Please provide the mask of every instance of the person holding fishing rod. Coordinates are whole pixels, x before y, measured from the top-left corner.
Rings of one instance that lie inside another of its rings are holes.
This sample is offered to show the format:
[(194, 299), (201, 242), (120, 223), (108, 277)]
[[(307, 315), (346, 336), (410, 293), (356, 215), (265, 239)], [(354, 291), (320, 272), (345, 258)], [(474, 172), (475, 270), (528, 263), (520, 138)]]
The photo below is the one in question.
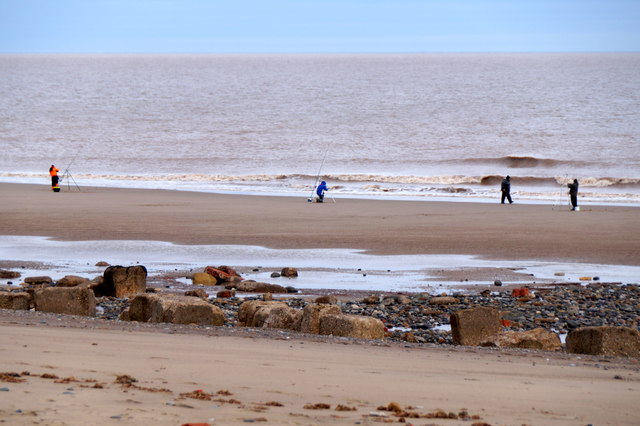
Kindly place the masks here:
[(318, 203), (322, 203), (324, 199), (324, 195), (325, 191), (329, 191), (325, 181), (322, 181), (318, 186), (316, 190), (317, 200)]
[[(58, 184), (59, 180), (58, 172), (60, 171), (59, 169), (55, 167), (56, 166), (52, 164), (49, 170), (49, 171), (51, 178), (51, 183), (52, 189), (54, 192), (58, 192), (59, 190)], [(58, 191), (55, 191), (56, 188), (58, 188)]]
[(573, 182), (568, 184), (570, 198), (571, 208), (572, 206), (571, 211), (579, 211), (577, 199), (579, 184), (577, 179), (574, 179)]

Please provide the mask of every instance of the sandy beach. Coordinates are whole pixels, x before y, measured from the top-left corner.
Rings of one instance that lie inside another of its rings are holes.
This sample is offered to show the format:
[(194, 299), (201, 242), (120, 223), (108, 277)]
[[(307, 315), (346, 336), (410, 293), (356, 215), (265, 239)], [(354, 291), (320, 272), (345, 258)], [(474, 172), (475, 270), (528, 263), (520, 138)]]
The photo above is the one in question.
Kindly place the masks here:
[(640, 265), (640, 209), (635, 207), (583, 206), (581, 212), (571, 212), (566, 206), (560, 209), (549, 205), (483, 203), (449, 202), (385, 201), (357, 199), (328, 199), (324, 204), (308, 203), (304, 197), (281, 197), (230, 195), (173, 191), (82, 187), (80, 191), (63, 189), (61, 193), (54, 193), (45, 185), (0, 184), (3, 200), (0, 206), (0, 235), (46, 236), (66, 240), (152, 240), (186, 244), (218, 244), (255, 245), (274, 248), (338, 248), (361, 249), (378, 254), (459, 254), (476, 255), (494, 259), (529, 259), (628, 265)]
[[(509, 425), (633, 425), (640, 419), (637, 402), (640, 391), (640, 374), (637, 360), (559, 354), (546, 352), (406, 345), (294, 334), (272, 330), (263, 334), (239, 329), (193, 327), (161, 324), (118, 323), (30, 312), (24, 316), (0, 311), (0, 324), (3, 336), (0, 351), (4, 373), (17, 373), (20, 382), (1, 382), (0, 418), (10, 424), (81, 425), (128, 424), (178, 425), (190, 422), (226, 425), (256, 422), (284, 425), (399, 423), (400, 419), (391, 412), (378, 409), (395, 401), (404, 411), (424, 417), (406, 419), (407, 424), (468, 425), (472, 424)], [(443, 412), (456, 414), (456, 419), (429, 418)]]
[[(404, 411), (424, 417), (405, 419), (410, 424), (571, 425), (601, 424), (631, 425), (640, 423), (640, 368), (637, 359), (582, 356), (548, 352), (408, 344), (302, 335), (290, 332), (126, 323), (43, 313), (0, 310), (1, 345), (0, 420), (12, 424), (81, 425), (125, 424), (181, 424), (195, 421), (219, 425), (264, 422), (271, 424), (369, 424), (400, 421), (400, 416), (378, 409), (396, 401)], [(640, 231), (637, 207), (584, 206), (581, 212), (554, 209), (551, 205), (498, 204), (337, 199), (323, 204), (307, 203), (305, 198), (228, 195), (172, 191), (95, 188), (52, 193), (46, 185), (0, 184), (0, 235), (46, 236), (66, 240), (153, 240), (187, 244), (259, 245), (276, 248), (339, 248), (362, 249), (377, 254), (471, 254), (493, 259), (532, 259), (640, 266)], [(439, 410), (456, 415), (451, 419), (438, 418)]]

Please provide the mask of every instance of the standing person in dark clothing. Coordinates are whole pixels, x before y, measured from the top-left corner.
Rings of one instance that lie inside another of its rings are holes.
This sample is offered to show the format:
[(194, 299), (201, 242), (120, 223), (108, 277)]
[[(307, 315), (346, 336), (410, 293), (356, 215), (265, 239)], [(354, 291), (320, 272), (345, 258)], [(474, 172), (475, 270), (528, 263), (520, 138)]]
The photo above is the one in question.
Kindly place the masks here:
[(505, 197), (509, 202), (511, 205), (513, 202), (510, 193), (510, 176), (506, 176), (502, 181), (501, 186), (501, 192), (502, 194), (501, 199), (501, 203), (504, 204), (505, 202)]
[(579, 184), (577, 179), (573, 179), (573, 183), (568, 184), (569, 191), (572, 209), (570, 210), (574, 211), (578, 208), (577, 197)]

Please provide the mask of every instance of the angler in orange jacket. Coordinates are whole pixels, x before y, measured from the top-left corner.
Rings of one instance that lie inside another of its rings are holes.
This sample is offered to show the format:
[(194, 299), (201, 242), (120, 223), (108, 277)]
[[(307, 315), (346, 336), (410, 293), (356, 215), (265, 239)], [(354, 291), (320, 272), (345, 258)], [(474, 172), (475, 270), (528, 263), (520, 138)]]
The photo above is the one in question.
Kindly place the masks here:
[(52, 164), (49, 170), (52, 182), (52, 188), (58, 186), (59, 179), (58, 175), (59, 169), (58, 169)]

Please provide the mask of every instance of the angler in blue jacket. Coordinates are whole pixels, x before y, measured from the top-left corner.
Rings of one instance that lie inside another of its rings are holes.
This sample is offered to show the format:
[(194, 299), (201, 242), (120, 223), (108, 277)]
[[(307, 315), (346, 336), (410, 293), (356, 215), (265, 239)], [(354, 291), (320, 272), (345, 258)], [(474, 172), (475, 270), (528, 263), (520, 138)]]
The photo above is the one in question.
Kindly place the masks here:
[(322, 181), (320, 185), (317, 187), (316, 192), (318, 198), (317, 202), (323, 202), (325, 190), (326, 192), (328, 189), (325, 181)]

